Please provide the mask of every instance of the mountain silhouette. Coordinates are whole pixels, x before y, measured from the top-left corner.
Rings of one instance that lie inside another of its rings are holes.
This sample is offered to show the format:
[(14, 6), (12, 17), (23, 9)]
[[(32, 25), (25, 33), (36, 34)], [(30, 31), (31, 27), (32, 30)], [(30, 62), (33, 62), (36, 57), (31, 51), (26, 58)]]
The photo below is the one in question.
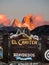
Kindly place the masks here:
[(16, 33), (18, 28), (19, 27), (7, 26), (2, 26), (1, 28), (0, 26), (0, 30), (5, 31), (8, 33)]
[(49, 25), (42, 25), (44, 26), (40, 26), (31, 31), (31, 34), (40, 36), (43, 35), (49, 35)]
[(7, 26), (0, 27), (0, 30), (7, 31), (5, 32), (12, 33), (16, 33), (19, 28), (19, 32), (21, 30), (22, 33), (24, 29), (26, 34), (28, 33), (29, 34), (28, 32), (30, 31), (31, 34), (41, 36), (41, 35), (45, 35), (49, 36), (49, 25), (42, 25), (44, 26), (40, 26), (36, 28), (33, 30), (31, 30), (31, 31), (24, 27), (20, 27), (22, 28), (18, 27), (9, 26), (5, 27)]
[(24, 33), (30, 35), (30, 30), (26, 27), (19, 27), (7, 26), (1, 26), (0, 29), (0, 31), (6, 31), (8, 33), (12, 33), (17, 34), (15, 33), (19, 34)]

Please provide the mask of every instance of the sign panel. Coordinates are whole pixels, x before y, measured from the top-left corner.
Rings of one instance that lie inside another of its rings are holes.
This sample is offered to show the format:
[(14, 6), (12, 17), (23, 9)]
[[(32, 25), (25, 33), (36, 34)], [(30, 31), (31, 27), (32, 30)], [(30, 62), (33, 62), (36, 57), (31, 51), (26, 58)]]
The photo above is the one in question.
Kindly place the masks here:
[(19, 34), (18, 35), (16, 34), (12, 34), (14, 35), (10, 36), (10, 43), (11, 41), (10, 45), (11, 43), (10, 48), (10, 53), (11, 51), (10, 55), (10, 59), (13, 61), (20, 60), (26, 61), (30, 60), (28, 61), (33, 61), (37, 59), (38, 55), (38, 51), (37, 47), (38, 41), (36, 37), (34, 36), (35, 37), (31, 36), (27, 36), (29, 35), (23, 33)]

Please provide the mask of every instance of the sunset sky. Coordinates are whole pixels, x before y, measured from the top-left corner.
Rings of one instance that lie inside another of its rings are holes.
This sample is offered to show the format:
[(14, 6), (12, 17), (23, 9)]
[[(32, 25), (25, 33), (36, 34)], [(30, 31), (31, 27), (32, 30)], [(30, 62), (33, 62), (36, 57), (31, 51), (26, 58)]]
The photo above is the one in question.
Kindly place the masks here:
[(21, 22), (23, 18), (23, 17), (29, 14), (39, 15), (43, 16), (44, 21), (45, 20), (49, 20), (49, 0), (0, 0), (0, 14), (4, 14), (8, 16), (13, 22), (14, 18), (18, 18)]

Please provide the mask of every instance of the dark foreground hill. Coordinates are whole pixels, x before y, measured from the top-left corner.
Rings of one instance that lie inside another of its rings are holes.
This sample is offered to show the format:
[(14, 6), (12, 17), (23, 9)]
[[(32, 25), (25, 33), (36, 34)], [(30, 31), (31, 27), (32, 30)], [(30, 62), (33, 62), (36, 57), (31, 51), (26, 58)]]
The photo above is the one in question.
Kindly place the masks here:
[[(26, 28), (12, 27), (14, 26), (5, 27), (7, 26), (0, 27), (0, 30), (3, 30), (9, 33), (16, 33), (16, 32), (20, 33), (24, 31), (25, 29), (25, 33), (28, 34), (32, 33), (31, 34), (40, 36), (43, 35), (48, 35), (49, 37), (49, 25), (46, 25), (38, 27), (31, 31), (30, 32), (30, 33), (29, 32), (29, 30)], [(19, 28), (20, 29), (19, 32), (18, 30)]]
[(49, 25), (44, 25), (39, 27), (38, 27), (31, 31), (31, 34), (40, 36), (43, 35), (48, 35), (49, 37)]
[(8, 26), (7, 27), (5, 26), (1, 27), (0, 26), (0, 31), (3, 30), (1, 31), (6, 31), (8, 33), (14, 33), (15, 35), (15, 33), (19, 34), (24, 33), (30, 35), (30, 32), (28, 28), (26, 27), (20, 27), (22, 28), (18, 27)]

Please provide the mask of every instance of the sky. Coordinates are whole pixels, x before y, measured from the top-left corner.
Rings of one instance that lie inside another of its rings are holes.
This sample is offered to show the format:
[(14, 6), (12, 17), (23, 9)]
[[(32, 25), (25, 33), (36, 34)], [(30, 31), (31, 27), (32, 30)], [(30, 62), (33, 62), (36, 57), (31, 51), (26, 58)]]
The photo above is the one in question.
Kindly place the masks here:
[(21, 22), (23, 18), (23, 17), (29, 14), (36, 15), (44, 16), (43, 17), (44, 20), (49, 20), (49, 0), (0, 0), (0, 14), (4, 14), (8, 16), (8, 18), (12, 21), (15, 19), (13, 18), (18, 18)]

